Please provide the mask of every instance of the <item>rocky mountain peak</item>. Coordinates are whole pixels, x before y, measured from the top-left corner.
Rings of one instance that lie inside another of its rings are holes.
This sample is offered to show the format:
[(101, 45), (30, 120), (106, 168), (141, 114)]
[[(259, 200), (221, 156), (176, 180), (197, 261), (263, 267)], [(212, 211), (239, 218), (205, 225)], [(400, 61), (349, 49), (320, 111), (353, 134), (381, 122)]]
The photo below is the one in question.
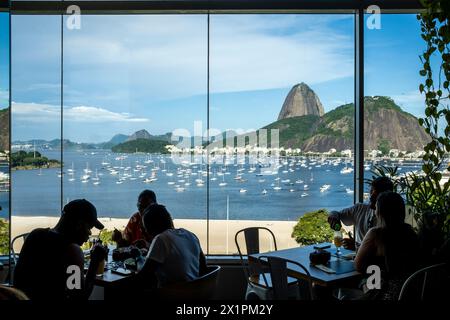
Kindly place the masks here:
[(306, 84), (303, 82), (296, 85), (291, 89), (284, 102), (279, 115), (278, 120), (295, 117), (309, 115), (316, 115), (320, 117), (324, 115), (324, 109), (322, 104), (319, 98), (313, 90)]
[(127, 140), (127, 141), (131, 141), (139, 139), (151, 139), (151, 135), (149, 134), (147, 130), (143, 129), (138, 131), (137, 131), (130, 136)]

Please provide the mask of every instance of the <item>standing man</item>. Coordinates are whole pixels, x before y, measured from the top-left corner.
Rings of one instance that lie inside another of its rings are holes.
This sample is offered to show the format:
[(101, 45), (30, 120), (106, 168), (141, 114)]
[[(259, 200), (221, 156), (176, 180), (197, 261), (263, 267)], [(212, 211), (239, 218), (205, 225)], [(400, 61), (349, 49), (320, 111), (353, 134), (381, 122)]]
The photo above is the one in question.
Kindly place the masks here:
[(393, 191), (393, 183), (388, 177), (378, 177), (372, 181), (370, 192), (370, 201), (368, 204), (364, 203), (357, 203), (353, 206), (339, 211), (331, 211), (328, 218), (328, 222), (333, 230), (337, 223), (338, 224), (342, 222), (344, 225), (349, 226), (354, 225), (355, 229), (355, 238), (344, 239), (343, 246), (347, 249), (354, 250), (358, 248), (369, 229), (376, 226), (375, 213), (375, 207), (378, 195), (383, 192), (388, 191)]

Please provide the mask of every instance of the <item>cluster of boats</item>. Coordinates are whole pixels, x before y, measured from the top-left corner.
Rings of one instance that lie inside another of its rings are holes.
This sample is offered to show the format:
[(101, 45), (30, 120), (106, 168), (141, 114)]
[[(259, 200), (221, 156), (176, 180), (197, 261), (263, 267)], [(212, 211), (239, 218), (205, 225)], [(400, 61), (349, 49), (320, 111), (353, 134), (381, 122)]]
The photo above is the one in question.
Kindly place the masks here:
[[(71, 167), (63, 174), (68, 176), (67, 181), (71, 183), (79, 181), (84, 184), (91, 184), (98, 187), (104, 180), (118, 185), (131, 181), (135, 181), (149, 184), (161, 181), (176, 192), (183, 192), (191, 188), (201, 188), (206, 186), (209, 177), (209, 187), (225, 188), (238, 186), (239, 194), (247, 194), (249, 186), (254, 194), (255, 186), (259, 186), (260, 194), (267, 195), (270, 190), (277, 192), (281, 191), (300, 192), (300, 197), (307, 197), (314, 181), (313, 168), (321, 168), (325, 171), (330, 171), (330, 166), (335, 167), (341, 165), (340, 173), (344, 175), (353, 172), (353, 162), (349, 159), (342, 158), (332, 159), (315, 159), (304, 157), (282, 157), (271, 163), (264, 162), (248, 157), (239, 160), (236, 156), (224, 157), (221, 162), (216, 161), (208, 167), (200, 161), (191, 161), (187, 160), (175, 163), (170, 156), (162, 155), (148, 155), (140, 158), (127, 155), (107, 154), (94, 170), (90, 169), (89, 162), (86, 162), (86, 167), (81, 170), (81, 174), (76, 172), (73, 161)], [(324, 184), (317, 190), (324, 194), (333, 187), (329, 184)], [(346, 193), (354, 193), (350, 188), (342, 186), (341, 190), (345, 189)], [(299, 173), (291, 176), (292, 172), (300, 171), (303, 179), (299, 179)], [(254, 184), (250, 186), (248, 182)]]
[(0, 192), (7, 192), (9, 191), (10, 183), (9, 174), (4, 172), (0, 171)]

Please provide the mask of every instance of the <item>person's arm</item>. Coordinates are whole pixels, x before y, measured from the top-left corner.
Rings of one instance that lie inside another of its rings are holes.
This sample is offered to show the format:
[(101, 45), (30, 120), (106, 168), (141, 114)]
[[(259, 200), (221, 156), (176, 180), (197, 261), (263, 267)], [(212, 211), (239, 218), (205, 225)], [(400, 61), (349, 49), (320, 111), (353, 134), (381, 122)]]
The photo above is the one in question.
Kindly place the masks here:
[(157, 281), (155, 273), (158, 268), (162, 265), (165, 259), (166, 255), (166, 248), (163, 242), (158, 235), (153, 240), (151, 244), (145, 261), (141, 269), (138, 271), (136, 279), (139, 283), (147, 288), (152, 288), (156, 287)]
[(124, 247), (130, 246), (129, 245), (128, 241), (124, 239), (122, 232), (114, 228), (112, 236), (112, 240), (117, 243), (117, 247), (119, 248)]
[(353, 206), (348, 208), (342, 209), (344, 210), (339, 211), (339, 217), (343, 224), (347, 226), (355, 225), (356, 223), (356, 214), (358, 210), (357, 209), (358, 204), (356, 204)]
[(376, 237), (376, 233), (374, 229), (370, 229), (364, 238), (357, 252), (354, 262), (355, 268), (358, 272), (365, 273), (368, 265), (373, 261), (376, 256), (377, 252)]
[(100, 262), (100, 255), (99, 250), (102, 250), (101, 254), (104, 255), (104, 249), (97, 246), (94, 248), (91, 254), (91, 261), (85, 277), (84, 274), (84, 257), (83, 253), (81, 249), (78, 245), (74, 244), (70, 244), (68, 248), (68, 264), (78, 266), (81, 273), (81, 290), (74, 289), (68, 290), (68, 294), (70, 298), (88, 299), (92, 291), (96, 274), (96, 271)]

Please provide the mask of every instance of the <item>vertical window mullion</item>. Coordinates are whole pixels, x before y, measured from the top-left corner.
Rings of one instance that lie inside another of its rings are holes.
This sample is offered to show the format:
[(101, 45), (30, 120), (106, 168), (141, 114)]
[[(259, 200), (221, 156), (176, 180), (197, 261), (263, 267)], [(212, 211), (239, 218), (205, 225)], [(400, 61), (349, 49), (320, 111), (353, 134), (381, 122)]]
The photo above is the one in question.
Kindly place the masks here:
[[(207, 144), (211, 143), (209, 140), (210, 118), (210, 113), (209, 115), (210, 109), (210, 14), (208, 10), (207, 17), (207, 138)], [(207, 170), (207, 204), (207, 233), (206, 231), (207, 237), (207, 254), (209, 254), (209, 226), (210, 220), (209, 222), (210, 202), (210, 181), (209, 174), (210, 168), (208, 147), (206, 150), (207, 154), (206, 156), (207, 162), (206, 166)]]
[(355, 104), (354, 133), (354, 164), (355, 168), (354, 175), (354, 202), (363, 202), (364, 184), (364, 169), (363, 165), (364, 159), (364, 8), (362, 7), (355, 11), (355, 76), (355, 85), (354, 89), (355, 95), (354, 99)]

